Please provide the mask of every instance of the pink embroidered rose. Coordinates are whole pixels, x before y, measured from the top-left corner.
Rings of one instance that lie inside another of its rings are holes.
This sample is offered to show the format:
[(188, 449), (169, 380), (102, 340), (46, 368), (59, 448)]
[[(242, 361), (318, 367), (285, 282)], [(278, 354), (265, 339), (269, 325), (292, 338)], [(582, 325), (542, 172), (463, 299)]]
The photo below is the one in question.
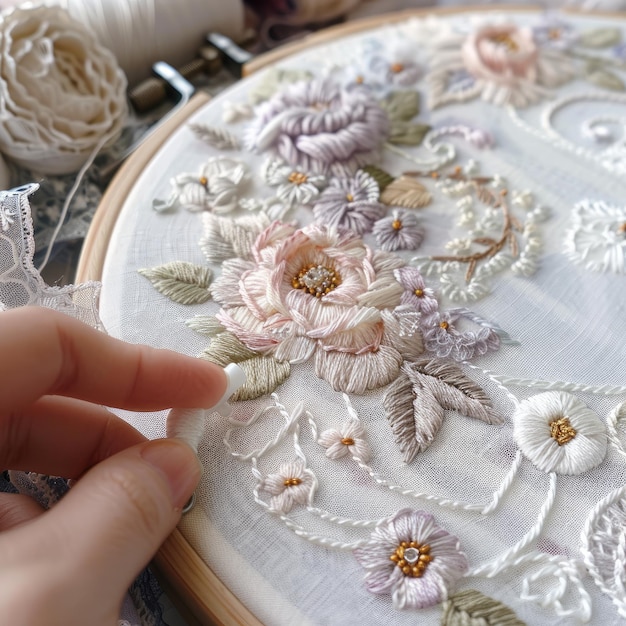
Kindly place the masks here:
[(254, 119), (247, 131), (246, 142), (248, 149), (260, 152), (270, 150), (291, 165), (322, 174), (332, 173), (340, 175), (354, 172), (359, 167), (376, 161), (378, 150), (389, 134), (389, 122), (387, 114), (369, 92), (363, 89), (346, 90), (326, 80), (315, 79), (290, 85), (256, 108)]
[(497, 104), (510, 104), (521, 107), (528, 105), (539, 98), (541, 91), (538, 85), (555, 86), (572, 77), (567, 75), (559, 75), (556, 60), (561, 55), (552, 51), (541, 50), (535, 42), (531, 29), (516, 26), (512, 24), (484, 26), (469, 36), (462, 45), (461, 52), (463, 63), (468, 73), (482, 84), (482, 97)]
[(394, 279), (393, 271), (404, 264), (402, 260), (388, 253), (372, 251), (353, 233), (314, 223), (300, 230), (289, 224), (274, 222), (257, 237), (248, 260), (236, 259), (224, 262), (221, 275), (212, 286), (213, 297), (223, 306), (217, 316), (223, 326), (253, 351), (273, 355), (277, 360), (301, 363), (314, 356), (317, 375), (329, 382), (334, 389), (350, 393), (360, 393), (385, 385), (395, 378), (403, 359), (395, 344), (397, 339), (391, 329), (386, 327), (383, 311), (395, 308), (400, 302), (404, 288)]

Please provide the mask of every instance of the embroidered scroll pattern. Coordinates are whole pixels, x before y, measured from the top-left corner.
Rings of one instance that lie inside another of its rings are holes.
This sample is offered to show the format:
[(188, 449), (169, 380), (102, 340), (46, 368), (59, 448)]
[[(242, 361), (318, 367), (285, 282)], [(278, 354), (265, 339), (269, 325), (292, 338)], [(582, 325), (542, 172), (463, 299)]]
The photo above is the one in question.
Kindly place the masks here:
[[(455, 166), (459, 141), (473, 153), (495, 144), (488, 131), (454, 121), (432, 127), (423, 121), (416, 81), (425, 77), (431, 109), (479, 97), (497, 106), (530, 107), (547, 97), (559, 85), (582, 78), (614, 93), (620, 88), (622, 61), (614, 60), (602, 67), (599, 51), (615, 43), (610, 32), (573, 33), (566, 23), (543, 21), (536, 27), (521, 28), (500, 22), (457, 33), (426, 19), (418, 28), (432, 31), (433, 60), (423, 64), (407, 51), (406, 38), (415, 25), (403, 27), (399, 45), (378, 46), (363, 63), (335, 64), (319, 77), (296, 70), (275, 70), (251, 92), (251, 105), (224, 105), (224, 117), (240, 125), (240, 134), (197, 124), (191, 130), (212, 148), (231, 151), (232, 156), (212, 157), (196, 172), (174, 176), (170, 198), (153, 202), (159, 212), (183, 208), (200, 213), (203, 230), (200, 246), (211, 268), (181, 262), (141, 271), (165, 296), (191, 305), (211, 301), (216, 314), (200, 314), (186, 321), (189, 327), (211, 339), (201, 356), (222, 365), (234, 360), (244, 368), (249, 379), (232, 400), (259, 400), (256, 413), (246, 422), (232, 420), (224, 442), (233, 457), (252, 468), (254, 501), (292, 532), (315, 545), (352, 553), (365, 571), (365, 587), (375, 595), (389, 596), (396, 609), (423, 609), (442, 603), (443, 623), (456, 624), (475, 619), (514, 624), (522, 623), (508, 607), (471, 589), (457, 590), (472, 578), (492, 578), (517, 572), (517, 595), (562, 617), (588, 621), (593, 613), (582, 561), (565, 550), (544, 550), (547, 522), (558, 506), (559, 485), (601, 465), (609, 453), (626, 456), (618, 431), (621, 409), (606, 421), (574, 394), (623, 395), (624, 389), (505, 378), (470, 365), (466, 362), (514, 343), (504, 331), (465, 306), (488, 296), (500, 275), (531, 277), (539, 266), (542, 247), (541, 225), (550, 215), (529, 189), (514, 189), (501, 175), (483, 173), (474, 158)], [(509, 467), (499, 468), (489, 497), (463, 500), (387, 473), (369, 438), (371, 422), (360, 418), (350, 396), (368, 398), (377, 393), (402, 461), (418, 472), (424, 456), (445, 445), (443, 432), (449, 423), (471, 418), (471, 428), (509, 431), (514, 449)], [(524, 472), (545, 479), (546, 488), (532, 525), (521, 530), (501, 553), (479, 560), (463, 548), (461, 540), (424, 506), (481, 519), (507, 514), (501, 503), (512, 495)], [(593, 579), (623, 614), (624, 577), (613, 564), (624, 564), (623, 493), (617, 491), (592, 510), (584, 528), (581, 555)], [(589, 269), (623, 273), (626, 218), (620, 208), (586, 200), (576, 206), (566, 254)], [(319, 465), (339, 463), (370, 488), (397, 495), (410, 505), (371, 519), (352, 518), (320, 507)], [(275, 393), (305, 366), (344, 398), (346, 421), (321, 430), (319, 417), (301, 402), (287, 409)], [(438, 254), (420, 255), (420, 247), (432, 243), (424, 215), (454, 207), (456, 215)], [(586, 125), (590, 138), (603, 142), (616, 121), (596, 119)], [(510, 403), (506, 411), (496, 408), (487, 387), (470, 376), (472, 366)], [(280, 418), (272, 439), (260, 444), (254, 436), (255, 424)], [(546, 391), (520, 400), (508, 389), (516, 384)], [(602, 157), (619, 168), (619, 149)], [(334, 530), (323, 534), (309, 519), (326, 523)], [(255, 450), (234, 444), (235, 440), (255, 441)], [(393, 155), (394, 167), (383, 167), (386, 155)], [(339, 533), (346, 527), (354, 532), (349, 540)], [(314, 451), (302, 441), (306, 437), (318, 445)]]

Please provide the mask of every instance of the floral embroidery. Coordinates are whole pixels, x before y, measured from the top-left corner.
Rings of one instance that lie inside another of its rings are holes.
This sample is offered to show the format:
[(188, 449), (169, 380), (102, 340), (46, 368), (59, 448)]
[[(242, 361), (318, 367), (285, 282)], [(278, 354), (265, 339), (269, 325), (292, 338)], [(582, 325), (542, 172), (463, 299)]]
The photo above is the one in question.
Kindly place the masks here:
[(573, 261), (592, 271), (622, 274), (626, 273), (626, 208), (612, 206), (600, 201), (583, 200), (573, 208), (571, 225), (566, 234), (564, 245), (565, 254)]
[(401, 298), (401, 304), (425, 315), (429, 315), (438, 310), (438, 303), (433, 290), (427, 287), (420, 272), (416, 268), (409, 266), (396, 269), (394, 272), (394, 276), (403, 287), (404, 291)]
[(297, 167), (292, 167), (279, 159), (268, 159), (264, 165), (262, 173), (265, 180), (271, 187), (277, 187), (276, 196), (289, 207), (296, 205), (306, 205), (311, 203), (319, 196), (320, 192), (326, 185), (326, 176), (309, 172)]
[(595, 413), (574, 396), (565, 392), (552, 391), (533, 396), (520, 404), (514, 416), (514, 436), (519, 447), (532, 463), (545, 472), (556, 472), (560, 474), (577, 475), (596, 467), (604, 459), (607, 448), (607, 437), (606, 428)]
[(385, 327), (378, 302), (382, 290), (385, 308), (399, 304), (402, 289), (393, 279), (393, 270), (402, 262), (382, 252), (375, 254), (358, 238), (346, 231), (341, 233), (322, 225), (311, 225), (300, 230), (276, 221), (259, 235), (250, 253), (255, 263), (223, 265), (222, 275), (214, 282), (213, 296), (223, 307), (217, 316), (225, 328), (236, 335), (248, 348), (294, 363), (304, 362), (315, 355), (316, 373), (338, 390), (357, 393), (386, 384), (396, 376), (402, 360), (391, 339), (385, 336)]
[(443, 603), (442, 612), (441, 626), (461, 626), (477, 622), (484, 625), (511, 626), (526, 626), (509, 607), (473, 589), (466, 589), (456, 593)]
[(395, 209), (390, 216), (378, 220), (374, 225), (372, 231), (376, 238), (377, 243), (380, 249), (387, 251), (408, 250), (414, 250), (418, 248), (422, 242), (424, 237), (424, 230), (415, 214), (408, 211)]
[(365, 429), (359, 420), (351, 420), (340, 429), (342, 430), (330, 429), (322, 432), (318, 441), (323, 447), (327, 448), (326, 453), (327, 457), (334, 460), (341, 458), (347, 455), (355, 456), (365, 462), (369, 461), (370, 453), (370, 449), (365, 439)]
[(434, 108), (448, 103), (468, 100), (480, 96), (485, 100), (498, 105), (512, 105), (516, 107), (524, 107), (534, 103), (544, 96), (545, 87), (555, 87), (574, 78), (573, 62), (557, 48), (537, 45), (531, 29), (510, 24), (484, 25), (468, 35), (451, 35), (435, 46), (433, 57), (442, 59), (428, 74), (430, 106)]
[(361, 166), (377, 160), (377, 154), (389, 131), (388, 115), (365, 89), (346, 91), (326, 80), (315, 79), (310, 81), (297, 83), (288, 87), (257, 107), (255, 117), (247, 131), (246, 142), (248, 149), (259, 152), (271, 150), (289, 164), (320, 173), (332, 172), (340, 175), (352, 172)]
[(161, 212), (181, 207), (191, 211), (213, 211), (217, 213), (227, 213), (238, 207), (238, 192), (249, 179), (247, 164), (234, 159), (223, 157), (210, 158), (197, 174), (184, 173), (178, 175), (171, 180), (172, 192), (167, 201), (155, 199), (153, 203), (153, 208)]
[(3, 231), (5, 232), (9, 230), (10, 226), (14, 223), (14, 219), (16, 215), (16, 212), (11, 210), (5, 202), (5, 198), (9, 196), (5, 191), (0, 191), (0, 225)]
[(398, 609), (428, 608), (447, 599), (449, 590), (468, 568), (467, 558), (463, 552), (458, 539), (436, 525), (433, 516), (425, 512), (404, 509), (392, 517), (387, 523), (376, 528), (367, 543), (354, 551), (354, 556), (367, 571), (365, 582), (368, 591), (374, 594), (391, 595), (394, 607)]
[(317, 483), (313, 473), (305, 467), (304, 463), (299, 461), (282, 464), (279, 469), (278, 473), (268, 475), (260, 484), (261, 490), (271, 494), (270, 505), (271, 510), (284, 514), (288, 513), (295, 505), (306, 505), (312, 497)]
[(377, 79), (385, 85), (396, 85), (406, 87), (413, 85), (420, 77), (422, 73), (421, 67), (415, 60), (415, 51), (412, 45), (405, 43), (396, 46), (385, 55), (372, 55), (368, 64), (368, 68), (375, 80)]
[(381, 218), (386, 213), (386, 207), (379, 202), (379, 190), (378, 185), (374, 179), (361, 169), (351, 178), (332, 178), (328, 186), (320, 195), (313, 207), (313, 213), (315, 218), (319, 223), (334, 227), (346, 228), (360, 235), (370, 232), (375, 221)]

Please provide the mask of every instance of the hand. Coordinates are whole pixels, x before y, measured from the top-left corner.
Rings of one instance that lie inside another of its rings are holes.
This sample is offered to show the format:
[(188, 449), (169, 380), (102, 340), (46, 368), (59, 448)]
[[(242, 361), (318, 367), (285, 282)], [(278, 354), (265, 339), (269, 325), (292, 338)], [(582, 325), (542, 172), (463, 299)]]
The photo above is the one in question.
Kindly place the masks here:
[(79, 480), (57, 505), (44, 512), (30, 497), (0, 493), (0, 617), (15, 626), (87, 624), (94, 626), (117, 624), (121, 603), (127, 589), (180, 519), (181, 511), (199, 481), (202, 467), (192, 449), (178, 439), (147, 442), (140, 433), (100, 405), (150, 412), (171, 407), (209, 407), (215, 405), (226, 390), (226, 378), (221, 367), (169, 351), (128, 344), (109, 337), (62, 314), (44, 308), (26, 308), (0, 312), (0, 469), (23, 470)]

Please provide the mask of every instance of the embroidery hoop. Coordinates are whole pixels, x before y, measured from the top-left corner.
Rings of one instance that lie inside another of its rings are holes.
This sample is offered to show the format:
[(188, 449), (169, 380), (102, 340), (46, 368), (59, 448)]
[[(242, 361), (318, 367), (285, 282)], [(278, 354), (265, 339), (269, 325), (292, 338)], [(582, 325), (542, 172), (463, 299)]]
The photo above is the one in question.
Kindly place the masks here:
[[(261, 624), (258, 620), (219, 579), (199, 556), (180, 531), (176, 530), (164, 545), (158, 555), (155, 562), (167, 587), (171, 587), (179, 597), (183, 605), (201, 620), (211, 619), (219, 623), (231, 624)], [(200, 93), (183, 111), (172, 119), (144, 144), (117, 175), (104, 197), (95, 218), (86, 241), (77, 274), (77, 282), (101, 279), (109, 242), (127, 195), (134, 186), (134, 181), (151, 159), (156, 156), (169, 137), (195, 112), (208, 103), (208, 98)], [(350, 24), (333, 28), (325, 32), (308, 37), (305, 41), (282, 48), (253, 61), (245, 68), (245, 75), (250, 75), (259, 70), (311, 46), (335, 40), (350, 34), (361, 32), (380, 26), (380, 18), (372, 18)], [(404, 12), (389, 17), (386, 23), (400, 22), (410, 17), (423, 17), (432, 13), (442, 16), (475, 11), (474, 7), (462, 9), (424, 10)], [(534, 12), (535, 9), (510, 7), (517, 12)], [(502, 8), (488, 7), (486, 11), (503, 12)]]

